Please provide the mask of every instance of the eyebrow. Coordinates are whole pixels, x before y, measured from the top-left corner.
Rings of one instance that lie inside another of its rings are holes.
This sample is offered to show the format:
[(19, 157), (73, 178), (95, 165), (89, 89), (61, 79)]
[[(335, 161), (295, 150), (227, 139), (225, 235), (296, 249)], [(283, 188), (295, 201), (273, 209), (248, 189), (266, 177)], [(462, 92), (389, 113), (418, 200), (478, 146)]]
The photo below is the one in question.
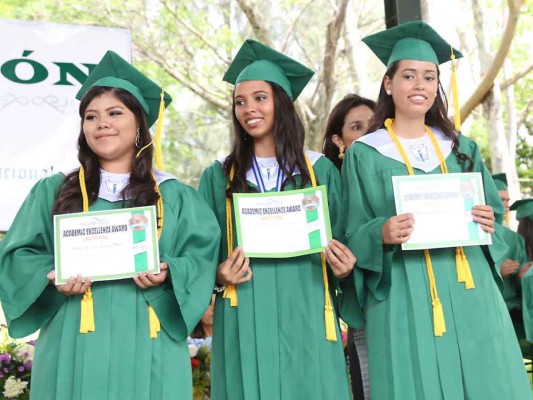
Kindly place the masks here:
[[(115, 108), (120, 108), (122, 111), (124, 108), (124, 107), (120, 105), (113, 105), (115, 106), (111, 106), (105, 109), (104, 111), (108, 111)], [(87, 109), (86, 108), (85, 113), (90, 112), (97, 112), (97, 110), (93, 109)]]
[[(259, 90), (254, 92), (253, 91), (252, 95), (256, 95), (261, 93), (268, 94), (270, 94), (267, 91), (263, 90)], [(245, 95), (243, 94), (237, 94), (236, 93), (235, 98), (239, 97), (243, 97)]]
[[(414, 68), (406, 68), (401, 71), (402, 72), (406, 72), (408, 71), (417, 72), (418, 70)], [(424, 70), (423, 72), (428, 73), (435, 73), (436, 75), (437, 71), (436, 70), (432, 70), (426, 69), (428, 70)]]

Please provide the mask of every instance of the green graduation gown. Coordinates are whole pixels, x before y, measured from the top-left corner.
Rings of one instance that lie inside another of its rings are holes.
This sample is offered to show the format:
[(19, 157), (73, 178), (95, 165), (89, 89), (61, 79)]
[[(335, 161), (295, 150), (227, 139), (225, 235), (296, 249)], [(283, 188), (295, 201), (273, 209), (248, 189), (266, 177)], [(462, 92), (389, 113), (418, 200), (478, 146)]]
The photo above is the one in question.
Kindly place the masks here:
[(509, 311), (518, 310), (522, 308), (520, 284), (520, 279), (517, 277), (521, 267), (529, 261), (525, 250), (525, 242), (523, 237), (519, 234), (504, 226), (502, 230), (503, 239), (509, 248), (504, 260), (507, 259), (515, 260), (519, 262), (520, 266), (515, 273), (503, 278), (503, 282), (504, 288), (502, 294)]
[(521, 278), (522, 298), (522, 304), (523, 320), (526, 339), (531, 343), (533, 343), (533, 267)]
[[(346, 242), (357, 258), (354, 274), (358, 305), (364, 306), (372, 400), (457, 400), (461, 399), (488, 400), (522, 400), (531, 398), (531, 393), (514, 331), (497, 282), (501, 285), (501, 277), (495, 265), (500, 265), (505, 247), (494, 234), (493, 245), (483, 248), (479, 246), (464, 247), (476, 286), (474, 290), (466, 290), (464, 283), (457, 283), (454, 248), (430, 250), (437, 290), (442, 304), (447, 332), (441, 337), (434, 337), (428, 279), (423, 251), (402, 251), (400, 245), (383, 245), (382, 240), (382, 228), (387, 219), (396, 215), (391, 176), (408, 175), (405, 164), (383, 154), (368, 144), (357, 141), (349, 149), (343, 163), (342, 178), (347, 215)], [(491, 177), (483, 164), (477, 144), (461, 135), (459, 151), (467, 154), (474, 160), (473, 171), (482, 173), (486, 202), (494, 208), (496, 214), (502, 214), (503, 208)], [(450, 173), (461, 173), (462, 169), (453, 153), (448, 154), (446, 161)], [(437, 174), (440, 170), (439, 166), (428, 173)], [(416, 175), (426, 173), (415, 168)]]
[[(324, 312), (324, 288), (320, 258), (318, 254), (282, 259), (251, 259), (252, 277), (250, 281), (237, 286), (238, 306), (232, 308), (227, 300), (218, 295), (215, 303), (212, 366), (212, 400), (290, 400), (294, 399), (317, 400), (338, 400), (351, 399), (340, 333), (337, 325), (337, 342), (327, 341), (325, 337)], [(220, 263), (227, 258), (225, 195), (227, 181), (220, 162), (216, 162), (204, 171), (200, 182), (199, 191), (215, 211), (223, 234), (220, 246)], [(313, 166), (318, 184), (327, 186), (330, 215), (333, 229), (333, 235), (339, 237), (338, 224), (340, 217), (340, 178), (337, 168), (322, 155)], [(330, 273), (330, 289), (336, 285)], [(295, 189), (290, 184), (284, 190)], [(234, 225), (234, 244), (237, 238)], [(249, 186), (256, 186), (249, 181)]]
[[(51, 210), (57, 190), (65, 177), (60, 173), (36, 184), (26, 199), (6, 236), (0, 245), (0, 299), (6, 315), (10, 336), (21, 337), (41, 329), (36, 345), (31, 384), (31, 399), (36, 400), (113, 400), (124, 399), (133, 400), (192, 399), (192, 379), (187, 337), (201, 317), (210, 302), (214, 282), (221, 231), (211, 210), (195, 190), (173, 179), (166, 180), (160, 184), (164, 211), (164, 225), (159, 241), (160, 259), (169, 265), (169, 276), (164, 284), (145, 290), (138, 288), (132, 279), (92, 283), (94, 305), (95, 331), (85, 334), (79, 333), (81, 296), (65, 296), (49, 283), (46, 275), (54, 268), (54, 246)], [(150, 339), (147, 306), (151, 304), (162, 324), (157, 339)], [(99, 198), (91, 205), (90, 210), (104, 210), (122, 208), (122, 202), (111, 202)]]

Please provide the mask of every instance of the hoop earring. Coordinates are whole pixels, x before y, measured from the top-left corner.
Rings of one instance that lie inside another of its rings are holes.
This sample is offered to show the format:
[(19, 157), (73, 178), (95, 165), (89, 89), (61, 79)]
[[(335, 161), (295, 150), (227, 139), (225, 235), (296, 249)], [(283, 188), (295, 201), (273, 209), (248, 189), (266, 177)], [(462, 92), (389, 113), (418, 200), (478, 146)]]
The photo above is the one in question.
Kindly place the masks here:
[(344, 158), (345, 146), (343, 146), (339, 148), (339, 153), (338, 158), (342, 160)]
[(135, 139), (135, 144), (136, 148), (140, 148), (140, 128), (137, 128), (137, 133)]

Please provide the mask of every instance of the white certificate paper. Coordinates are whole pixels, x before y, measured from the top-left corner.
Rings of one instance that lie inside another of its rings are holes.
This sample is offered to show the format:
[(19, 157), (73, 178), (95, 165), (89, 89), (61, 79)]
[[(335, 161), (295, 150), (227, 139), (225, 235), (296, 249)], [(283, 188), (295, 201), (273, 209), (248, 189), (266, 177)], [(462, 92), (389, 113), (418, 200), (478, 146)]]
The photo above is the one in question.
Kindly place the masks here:
[(452, 174), (436, 174), (392, 177), (395, 202), (397, 214), (412, 213), (415, 221), (413, 233), (408, 241), (402, 244), (402, 250), (412, 250), (492, 244), (491, 235), (481, 229), (480, 225), (472, 220), (471, 211), (474, 205), (481, 205), (485, 204), (481, 173), (454, 173)]
[(72, 277), (80, 276), (96, 281), (112, 280), (132, 277), (141, 272), (159, 273), (159, 256), (155, 206), (148, 206), (104, 211), (96, 211), (58, 215), (54, 215), (54, 248), (55, 256), (56, 284), (64, 284)]
[(321, 252), (331, 239), (331, 230), (326, 186), (319, 186), (303, 189), (283, 192), (261, 193), (237, 193), (233, 195), (238, 242), (247, 257), (258, 257), (281, 258)]

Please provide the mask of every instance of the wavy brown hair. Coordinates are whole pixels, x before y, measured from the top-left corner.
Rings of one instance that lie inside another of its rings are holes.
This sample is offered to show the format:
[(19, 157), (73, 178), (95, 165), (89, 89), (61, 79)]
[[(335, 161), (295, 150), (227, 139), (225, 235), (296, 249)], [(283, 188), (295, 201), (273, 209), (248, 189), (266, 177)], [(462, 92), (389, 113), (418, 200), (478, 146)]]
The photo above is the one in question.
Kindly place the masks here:
[[(151, 142), (151, 138), (145, 112), (138, 100), (130, 93), (122, 89), (96, 86), (89, 89), (81, 100), (79, 111), (81, 126), (78, 138), (78, 160), (84, 169), (86, 186), (90, 204), (94, 203), (98, 196), (100, 185), (100, 162), (98, 156), (93, 151), (88, 144), (83, 131), (83, 122), (86, 110), (93, 99), (106, 93), (111, 93), (127, 107), (135, 116), (139, 129), (139, 148), (141, 148)], [(154, 189), (155, 183), (152, 176), (152, 165), (153, 147), (149, 146), (136, 158), (134, 151), (132, 163), (132, 168), (129, 182), (122, 192), (123, 202), (133, 207), (151, 205), (156, 203), (158, 196)], [(66, 176), (56, 196), (51, 215), (78, 212), (82, 211), (82, 198), (79, 177), (79, 169), (77, 169)]]
[(342, 161), (339, 157), (339, 149), (332, 140), (333, 135), (337, 134), (342, 138), (342, 129), (344, 125), (346, 116), (352, 109), (361, 106), (366, 106), (372, 110), (374, 110), (376, 103), (372, 100), (360, 96), (356, 94), (347, 94), (341, 101), (336, 104), (329, 115), (324, 134), (322, 151), (326, 157), (332, 161), (336, 167), (340, 170), (342, 166)]
[[(452, 139), (452, 150), (456, 157), (459, 164), (465, 164), (464, 171), (471, 171), (473, 167), (473, 160), (466, 154), (459, 152), (459, 136), (461, 133), (455, 131), (454, 126), (447, 116), (448, 108), (448, 102), (443, 88), (440, 81), (440, 71), (437, 65), (438, 89), (438, 93), (432, 106), (425, 115), (425, 124), (442, 130), (446, 137)], [(368, 132), (373, 132), (384, 127), (384, 120), (395, 117), (395, 106), (393, 102), (392, 96), (387, 94), (384, 86), (384, 80), (382, 80), (379, 94), (374, 114), (373, 122), (369, 128)], [(400, 61), (395, 61), (387, 70), (385, 75), (392, 79), (396, 73), (398, 69)]]
[[(304, 146), (305, 132), (303, 124), (295, 109), (293, 102), (279, 85), (266, 81), (272, 88), (274, 100), (274, 134), (276, 150), (276, 159), (286, 178), (284, 182), (283, 187), (288, 183), (297, 184), (293, 176), (293, 172), (298, 169), (301, 175), (300, 187), (304, 187), (311, 181), (304, 157)], [(238, 120), (235, 114), (235, 101), (233, 101), (232, 112), (234, 131), (232, 148), (230, 153), (223, 164), (224, 173), (228, 176), (233, 165), (234, 175), (230, 182), (226, 195), (230, 197), (232, 193), (251, 191), (246, 182), (246, 173), (252, 166), (254, 151), (254, 145), (253, 138), (248, 135)]]
[(525, 240), (525, 244), (526, 252), (529, 261), (533, 261), (533, 219), (527, 217), (519, 220), (518, 228), (517, 229), (517, 233), (521, 235)]

